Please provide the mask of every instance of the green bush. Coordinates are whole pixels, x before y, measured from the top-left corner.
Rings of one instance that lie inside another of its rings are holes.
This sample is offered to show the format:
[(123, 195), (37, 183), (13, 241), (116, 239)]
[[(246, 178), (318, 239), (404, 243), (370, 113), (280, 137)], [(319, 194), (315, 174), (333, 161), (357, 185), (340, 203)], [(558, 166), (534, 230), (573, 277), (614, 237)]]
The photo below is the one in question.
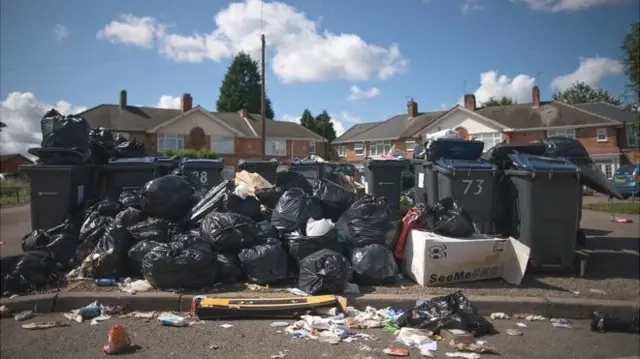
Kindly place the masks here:
[(186, 158), (195, 159), (217, 159), (218, 155), (214, 152), (203, 148), (198, 150), (191, 149), (187, 149), (179, 151), (168, 150), (163, 153), (166, 156), (172, 157), (173, 156), (178, 156)]

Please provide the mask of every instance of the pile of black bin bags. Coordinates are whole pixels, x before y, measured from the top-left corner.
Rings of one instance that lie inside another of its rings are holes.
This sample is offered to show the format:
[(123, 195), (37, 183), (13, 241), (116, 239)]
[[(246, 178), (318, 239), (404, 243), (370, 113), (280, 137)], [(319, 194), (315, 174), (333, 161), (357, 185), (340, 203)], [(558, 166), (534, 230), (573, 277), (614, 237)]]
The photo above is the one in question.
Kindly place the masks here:
[[(367, 196), (358, 199), (355, 194), (335, 183), (322, 179), (312, 185), (300, 174), (293, 172), (280, 172), (273, 188), (257, 189), (254, 196), (241, 197), (235, 193), (235, 184), (227, 179), (204, 194), (197, 195), (198, 188), (186, 173), (176, 172), (150, 181), (139, 192), (125, 192), (118, 198), (105, 198), (87, 208), (85, 212), (70, 216), (57, 227), (30, 232), (21, 240), (24, 253), (2, 259), (2, 295), (8, 295), (36, 291), (74, 277), (119, 279), (127, 277), (143, 277), (155, 287), (164, 290), (203, 290), (217, 285), (248, 281), (261, 285), (283, 284), (296, 286), (311, 294), (341, 293), (349, 282), (372, 285), (391, 284), (399, 277), (399, 270), (391, 251), (398, 236), (399, 219), (385, 198)], [(330, 228), (320, 234), (307, 232), (308, 224), (328, 223)]]

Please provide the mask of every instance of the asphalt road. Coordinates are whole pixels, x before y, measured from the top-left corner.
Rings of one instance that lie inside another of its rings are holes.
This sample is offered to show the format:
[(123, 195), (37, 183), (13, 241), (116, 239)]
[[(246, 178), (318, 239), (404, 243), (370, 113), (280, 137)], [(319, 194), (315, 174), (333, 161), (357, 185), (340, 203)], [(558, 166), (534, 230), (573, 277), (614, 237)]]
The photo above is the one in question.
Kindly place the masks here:
[[(116, 323), (125, 325), (136, 348), (135, 352), (127, 356), (134, 358), (164, 358), (168, 357), (197, 358), (219, 357), (224, 358), (267, 358), (282, 351), (286, 353), (288, 358), (379, 358), (388, 357), (381, 351), (394, 342), (393, 335), (378, 329), (361, 330), (366, 333), (374, 336), (375, 340), (364, 341), (359, 338), (356, 342), (333, 345), (312, 340), (296, 339), (269, 326), (272, 321), (230, 321), (220, 322), (210, 321), (189, 327), (162, 327), (154, 320), (149, 321), (138, 319), (111, 319), (96, 326), (68, 321), (59, 314), (49, 314), (32, 319), (26, 322), (37, 321), (61, 320), (71, 326), (38, 331), (31, 331), (20, 328), (21, 323), (10, 319), (1, 319), (0, 356), (4, 358), (103, 358), (102, 345), (106, 341), (108, 329)], [(514, 337), (502, 333), (481, 338), (499, 351), (502, 357), (515, 358), (624, 358), (637, 356), (640, 351), (639, 335), (614, 333), (594, 333), (589, 331), (587, 321), (574, 322), (572, 329), (553, 328), (549, 322), (527, 322), (528, 328), (520, 328), (524, 336)], [(500, 333), (509, 328), (516, 328), (515, 320), (493, 322)], [(445, 353), (451, 351), (443, 343), (439, 343), (438, 351), (434, 353), (436, 358), (446, 358)], [(410, 358), (421, 358), (417, 350), (412, 350)], [(223, 323), (231, 323), (233, 327), (226, 329), (219, 326)], [(371, 350), (361, 350), (366, 344)], [(399, 348), (403, 345), (395, 343)]]

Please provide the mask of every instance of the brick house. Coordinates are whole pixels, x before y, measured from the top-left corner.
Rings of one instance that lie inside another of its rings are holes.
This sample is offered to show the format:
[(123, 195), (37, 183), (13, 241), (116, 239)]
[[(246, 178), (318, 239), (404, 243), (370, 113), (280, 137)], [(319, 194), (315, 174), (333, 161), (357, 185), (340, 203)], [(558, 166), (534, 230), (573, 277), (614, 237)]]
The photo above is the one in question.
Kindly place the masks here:
[(7, 174), (11, 174), (18, 173), (18, 167), (22, 165), (27, 165), (35, 163), (21, 154), (7, 154), (0, 156), (0, 173)]
[[(122, 134), (125, 138), (134, 139), (145, 144), (149, 152), (160, 153), (170, 150), (197, 149), (204, 148), (215, 152), (229, 165), (235, 165), (241, 159), (256, 159), (261, 157), (261, 116), (244, 110), (230, 113), (211, 112), (200, 106), (193, 107), (193, 100), (190, 94), (184, 94), (181, 98), (181, 109), (173, 109), (130, 106), (127, 102), (127, 93), (123, 90), (120, 95), (119, 105), (102, 104), (77, 114), (86, 119), (92, 127), (101, 126)], [(311, 154), (326, 155), (327, 141), (322, 137), (296, 123), (266, 119), (266, 153), (269, 158), (276, 158), (283, 163), (288, 163), (294, 157), (305, 157)]]

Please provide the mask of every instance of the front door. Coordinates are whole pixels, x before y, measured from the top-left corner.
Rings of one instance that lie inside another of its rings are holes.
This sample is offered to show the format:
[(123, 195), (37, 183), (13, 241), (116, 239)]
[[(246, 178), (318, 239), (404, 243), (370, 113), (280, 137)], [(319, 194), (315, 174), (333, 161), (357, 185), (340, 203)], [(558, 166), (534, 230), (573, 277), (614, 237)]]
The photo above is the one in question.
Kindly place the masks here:
[(193, 149), (197, 150), (208, 147), (206, 141), (206, 136), (203, 129), (199, 127), (195, 127), (191, 129), (189, 136), (189, 142), (187, 147)]

